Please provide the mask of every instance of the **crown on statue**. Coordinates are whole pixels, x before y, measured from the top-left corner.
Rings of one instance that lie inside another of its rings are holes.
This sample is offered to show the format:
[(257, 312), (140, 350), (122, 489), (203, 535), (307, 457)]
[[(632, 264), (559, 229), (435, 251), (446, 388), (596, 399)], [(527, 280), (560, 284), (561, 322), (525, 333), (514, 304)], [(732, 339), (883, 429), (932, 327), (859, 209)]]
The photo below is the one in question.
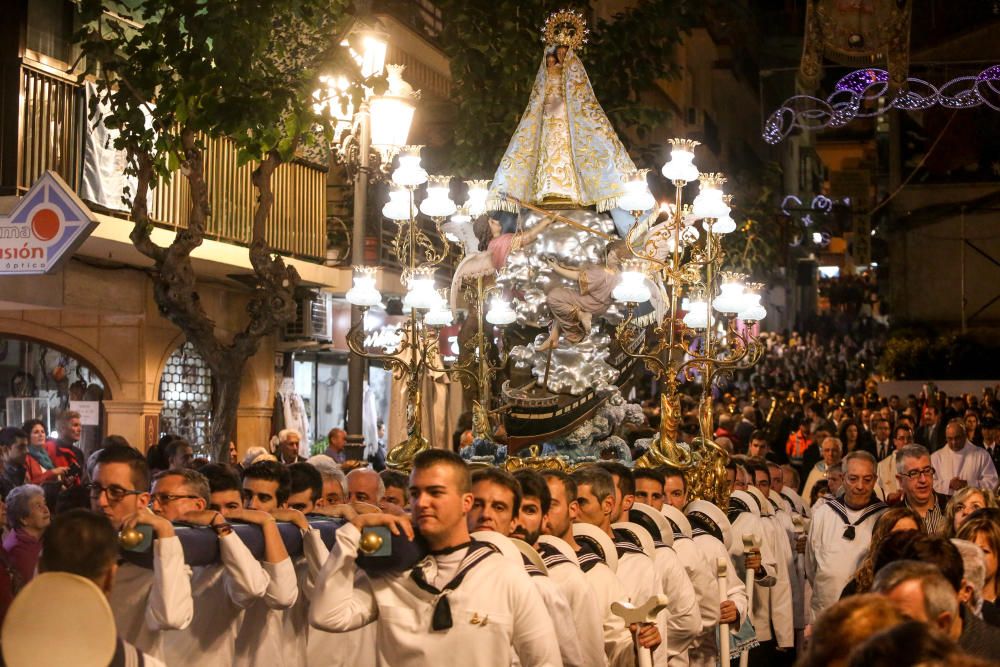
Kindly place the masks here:
[(573, 50), (577, 50), (586, 43), (589, 32), (583, 15), (575, 10), (569, 9), (564, 9), (551, 14), (546, 20), (543, 31), (543, 40), (547, 46), (566, 46)]

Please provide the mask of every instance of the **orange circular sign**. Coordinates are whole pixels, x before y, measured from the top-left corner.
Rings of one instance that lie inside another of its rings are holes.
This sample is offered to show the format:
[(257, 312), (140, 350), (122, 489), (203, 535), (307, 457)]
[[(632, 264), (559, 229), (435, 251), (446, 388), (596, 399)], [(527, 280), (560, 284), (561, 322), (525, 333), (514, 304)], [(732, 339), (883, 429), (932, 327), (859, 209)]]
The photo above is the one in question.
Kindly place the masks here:
[(36, 212), (32, 217), (31, 223), (34, 236), (42, 241), (48, 241), (55, 237), (58, 233), (61, 225), (60, 218), (54, 210), (47, 208), (43, 208)]

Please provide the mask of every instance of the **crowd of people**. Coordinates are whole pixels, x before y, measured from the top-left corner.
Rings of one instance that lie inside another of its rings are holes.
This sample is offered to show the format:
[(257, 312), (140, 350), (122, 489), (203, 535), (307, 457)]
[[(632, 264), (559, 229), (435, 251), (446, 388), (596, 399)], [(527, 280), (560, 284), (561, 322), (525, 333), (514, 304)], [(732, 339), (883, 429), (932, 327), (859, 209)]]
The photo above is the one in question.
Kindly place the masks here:
[[(687, 496), (690, 470), (636, 468), (608, 460), (563, 471), (474, 467), (449, 450), (420, 453), (409, 476), (337, 459), (341, 433), (331, 433), (329, 452), (305, 460), (297, 455), (299, 433), (282, 431), (276, 451), (231, 452), (227, 464), (197, 459), (187, 441), (166, 438), (149, 458), (114, 435), (87, 458), (76, 446), (80, 416), (67, 412), (58, 420), (59, 438), (48, 438), (40, 422), (0, 430), (6, 522), (0, 561), (0, 613), (37, 577), (65, 571), (93, 581), (107, 597), (121, 642), (143, 664), (324, 665), (641, 665), (644, 652), (652, 665), (716, 665), (723, 650), (734, 660), (747, 651), (749, 665), (918, 664), (931, 656), (951, 664), (982, 664), (1000, 654), (997, 557), (1000, 535), (995, 458), (1000, 452), (992, 391), (979, 398), (865, 399), (864, 407), (786, 399), (767, 413), (747, 397), (719, 415), (716, 441), (733, 450), (727, 470), (731, 494), (724, 507)], [(123, 557), (127, 534), (142, 530), (151, 535), (147, 562)], [(192, 555), (192, 535), (210, 536), (218, 555), (204, 563)], [(262, 544), (246, 538), (252, 525)]]

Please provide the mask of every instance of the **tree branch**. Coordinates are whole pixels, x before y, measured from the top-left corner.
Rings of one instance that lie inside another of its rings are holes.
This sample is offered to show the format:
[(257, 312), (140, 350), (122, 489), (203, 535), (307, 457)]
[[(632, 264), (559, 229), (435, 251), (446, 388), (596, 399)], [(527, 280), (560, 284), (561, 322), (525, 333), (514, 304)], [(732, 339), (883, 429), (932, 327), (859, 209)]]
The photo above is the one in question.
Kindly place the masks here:
[(133, 221), (133, 228), (130, 234), (130, 239), (134, 245), (142, 254), (151, 259), (158, 265), (162, 262), (165, 256), (165, 249), (153, 243), (150, 236), (153, 226), (148, 214), (148, 189), (153, 177), (153, 168), (151, 156), (141, 151), (131, 151), (138, 165), (137, 184), (137, 191), (133, 199), (131, 210)]

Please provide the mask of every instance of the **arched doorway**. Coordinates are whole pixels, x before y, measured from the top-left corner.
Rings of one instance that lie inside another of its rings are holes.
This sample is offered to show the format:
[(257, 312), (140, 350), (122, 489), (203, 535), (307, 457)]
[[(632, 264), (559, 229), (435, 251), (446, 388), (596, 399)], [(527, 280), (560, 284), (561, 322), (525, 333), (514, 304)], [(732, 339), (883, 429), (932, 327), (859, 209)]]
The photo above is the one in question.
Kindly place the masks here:
[(57, 417), (64, 411), (71, 410), (80, 412), (83, 429), (79, 446), (86, 454), (98, 447), (103, 433), (103, 417), (101, 401), (110, 397), (105, 380), (91, 363), (75, 354), (43, 341), (0, 333), (0, 421), (4, 425), (18, 426), (29, 419), (39, 419), (44, 422), (50, 434), (55, 433)]

